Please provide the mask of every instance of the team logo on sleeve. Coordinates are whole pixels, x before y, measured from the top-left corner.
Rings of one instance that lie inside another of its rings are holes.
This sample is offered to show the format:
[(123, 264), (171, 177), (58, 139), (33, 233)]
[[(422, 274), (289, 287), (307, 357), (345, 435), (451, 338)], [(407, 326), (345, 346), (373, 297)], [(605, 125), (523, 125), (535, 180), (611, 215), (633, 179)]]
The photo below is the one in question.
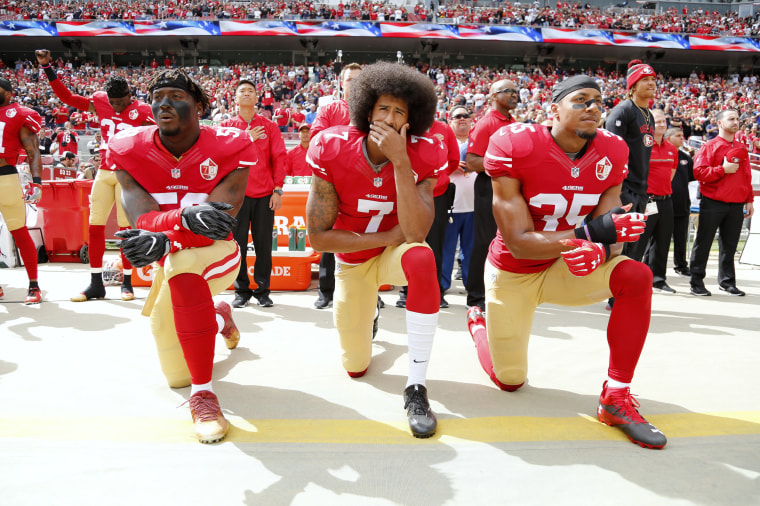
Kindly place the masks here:
[(139, 112), (137, 109), (134, 109), (130, 111), (128, 115), (130, 120), (135, 120), (138, 118)]
[(6, 111), (6, 116), (9, 118), (13, 118), (16, 114), (16, 110), (13, 108), (11, 108)]
[(606, 156), (600, 160), (596, 164), (596, 175), (597, 179), (602, 180), (600, 181), (606, 180), (610, 173), (612, 169), (612, 164)]
[(218, 166), (211, 158), (207, 158), (200, 166), (200, 174), (203, 179), (208, 180), (212, 180), (216, 177), (218, 170)]

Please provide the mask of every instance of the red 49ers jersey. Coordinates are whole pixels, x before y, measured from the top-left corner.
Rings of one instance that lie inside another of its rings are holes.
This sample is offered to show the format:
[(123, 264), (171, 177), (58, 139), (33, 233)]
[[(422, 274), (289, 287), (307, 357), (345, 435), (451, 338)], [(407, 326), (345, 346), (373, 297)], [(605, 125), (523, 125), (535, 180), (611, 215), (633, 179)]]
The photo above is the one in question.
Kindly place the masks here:
[(249, 136), (235, 128), (201, 126), (201, 135), (193, 146), (177, 160), (160, 142), (157, 125), (133, 128), (118, 132), (108, 145), (105, 160), (110, 170), (126, 170), (156, 200), (162, 211), (185, 207), (206, 202), (209, 193), (231, 172), (240, 167), (250, 167), (257, 163), (257, 151)]
[[(627, 173), (628, 147), (622, 138), (603, 129), (598, 129), (596, 137), (588, 144), (582, 157), (573, 161), (564, 153), (551, 136), (549, 127), (530, 124), (516, 123), (501, 128), (491, 137), (484, 161), (486, 172), (493, 178), (504, 176), (516, 179), (520, 182), (522, 194), (531, 214), (535, 231), (565, 231), (579, 226), (598, 204), (601, 194), (611, 187), (621, 184)], [(502, 270), (513, 272), (539, 272), (549, 267), (557, 259), (515, 259), (507, 249), (500, 231), (491, 244), (488, 257), (492, 264)]]
[[(325, 130), (311, 140), (307, 153), (307, 162), (311, 165), (313, 174), (331, 183), (335, 187), (339, 200), (338, 215), (333, 228), (362, 233), (370, 233), (389, 230), (398, 224), (394, 167), (390, 162), (383, 165), (379, 173), (375, 173), (365, 157), (363, 147), (366, 135), (352, 126), (337, 126)], [(433, 137), (408, 135), (407, 150), (417, 183), (437, 175), (440, 170), (445, 170), (447, 162), (445, 148), (441, 142)], [(348, 253), (336, 253), (336, 258), (343, 263), (359, 264), (381, 253), (385, 248), (373, 249)]]
[(99, 91), (92, 94), (90, 100), (95, 108), (100, 125), (101, 133), (103, 141), (101, 144), (101, 152), (104, 151), (105, 147), (116, 132), (134, 127), (143, 125), (144, 122), (155, 123), (153, 116), (151, 106), (138, 100), (133, 100), (130, 105), (120, 113), (116, 113), (108, 101), (107, 92)]
[(36, 111), (19, 105), (14, 102), (4, 107), (0, 107), (0, 158), (5, 158), (8, 165), (16, 165), (19, 154), (23, 147), (19, 135), (21, 128), (25, 126), (36, 134), (41, 130), (42, 122), (40, 115)]

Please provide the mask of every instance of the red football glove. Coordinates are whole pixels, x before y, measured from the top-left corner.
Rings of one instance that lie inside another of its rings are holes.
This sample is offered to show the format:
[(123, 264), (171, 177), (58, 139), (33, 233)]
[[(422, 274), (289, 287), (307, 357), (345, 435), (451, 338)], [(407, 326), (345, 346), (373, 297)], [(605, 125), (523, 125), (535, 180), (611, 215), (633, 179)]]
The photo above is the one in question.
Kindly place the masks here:
[[(616, 214), (612, 213), (611, 215), (614, 225), (618, 244), (619, 242), (633, 242), (638, 240), (640, 235), (645, 232), (647, 216), (642, 213), (634, 213)], [(630, 205), (625, 207), (630, 208)], [(624, 207), (623, 209), (627, 211)]]
[(30, 183), (28, 188), (24, 196), (25, 203), (35, 204), (39, 202), (42, 196), (42, 185), (37, 183)]
[(573, 247), (574, 249), (560, 253), (571, 273), (576, 276), (586, 276), (592, 272), (606, 261), (607, 257), (607, 253), (604, 247), (601, 243), (590, 242), (582, 239), (566, 239), (559, 242), (566, 246)]

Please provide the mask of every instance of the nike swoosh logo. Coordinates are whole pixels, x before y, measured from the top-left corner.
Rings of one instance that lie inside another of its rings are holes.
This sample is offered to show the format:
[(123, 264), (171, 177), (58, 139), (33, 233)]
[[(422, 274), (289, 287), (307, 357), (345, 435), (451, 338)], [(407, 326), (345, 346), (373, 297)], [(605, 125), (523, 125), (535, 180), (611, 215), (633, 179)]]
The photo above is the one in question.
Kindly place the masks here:
[(197, 214), (197, 218), (200, 223), (205, 227), (203, 228), (209, 228), (205, 223), (202, 218), (202, 212), (200, 212)]
[(427, 360), (419, 361), (415, 359), (413, 359), (413, 362), (416, 363), (423, 363), (427, 362)]
[(146, 257), (152, 250), (156, 243), (156, 239), (155, 237), (151, 237), (152, 243), (150, 247), (146, 253), (145, 252)]

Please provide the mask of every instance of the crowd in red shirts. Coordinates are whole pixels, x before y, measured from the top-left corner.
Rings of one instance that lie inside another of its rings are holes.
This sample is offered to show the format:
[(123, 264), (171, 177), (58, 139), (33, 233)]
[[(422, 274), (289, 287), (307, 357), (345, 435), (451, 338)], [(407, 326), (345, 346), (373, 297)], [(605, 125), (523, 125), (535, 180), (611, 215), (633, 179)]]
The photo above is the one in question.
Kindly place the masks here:
[[(244, 63), (221, 68), (196, 67), (190, 69), (212, 98), (212, 107), (203, 118), (217, 122), (234, 116), (234, 87), (240, 78), (255, 81), (260, 99), (259, 112), (275, 120), (284, 132), (296, 132), (301, 123), (311, 121), (320, 103), (338, 98), (337, 87), (331, 64), (314, 67)], [(415, 66), (434, 82), (438, 96), (438, 115), (442, 120), (452, 105), (458, 103), (467, 106), (478, 118), (483, 112), (489, 87), (495, 80), (509, 78), (515, 81), (520, 89), (520, 103), (515, 113), (519, 120), (540, 123), (549, 120), (550, 89), (558, 81), (569, 75), (582, 72), (595, 77), (599, 80), (608, 110), (625, 97), (625, 76), (602, 69), (558, 68), (551, 65), (504, 68), (445, 66), (433, 66), (420, 62)], [(748, 144), (753, 152), (760, 153), (760, 141), (756, 142), (760, 109), (760, 87), (754, 74), (706, 75), (695, 70), (689, 77), (671, 77), (657, 68), (660, 89), (651, 107), (664, 109), (668, 118), (683, 127), (687, 135), (709, 139), (718, 133), (714, 115), (723, 108), (734, 107), (739, 111), (743, 128), (738, 137)], [(61, 104), (52, 93), (46, 79), (39, 79), (39, 69), (29, 60), (16, 62), (15, 68), (6, 68), (0, 72), (3, 76), (19, 83), (16, 100), (39, 111), (51, 130), (67, 121), (74, 130), (85, 131), (94, 127), (94, 119), (88, 113), (69, 111), (67, 117)], [(147, 83), (150, 77), (149, 61), (123, 67), (99, 67), (91, 62), (76, 63), (58, 58), (56, 65), (60, 78), (73, 92), (86, 96), (100, 89), (112, 73), (122, 74), (132, 81), (135, 96), (142, 100), (147, 99)]]
[(278, 19), (334, 19), (380, 21), (431, 21), (462, 24), (505, 24), (578, 28), (594, 28), (627, 31), (647, 31), (692, 34), (707, 34), (755, 37), (760, 33), (758, 16), (741, 17), (736, 11), (721, 12), (708, 9), (671, 8), (661, 11), (593, 6), (587, 3), (558, 1), (552, 6), (543, 6), (538, 2), (502, 2), (496, 7), (483, 7), (455, 2), (441, 2), (438, 11), (431, 10), (432, 3), (422, 1), (410, 8), (392, 3), (363, 1), (332, 4), (307, 1), (277, 1), (259, 2), (178, 0), (122, 2), (111, 0), (81, 0), (68, 2), (19, 0), (0, 0), (0, 19), (35, 20), (136, 20), (163, 19), (226, 19), (237, 20)]

